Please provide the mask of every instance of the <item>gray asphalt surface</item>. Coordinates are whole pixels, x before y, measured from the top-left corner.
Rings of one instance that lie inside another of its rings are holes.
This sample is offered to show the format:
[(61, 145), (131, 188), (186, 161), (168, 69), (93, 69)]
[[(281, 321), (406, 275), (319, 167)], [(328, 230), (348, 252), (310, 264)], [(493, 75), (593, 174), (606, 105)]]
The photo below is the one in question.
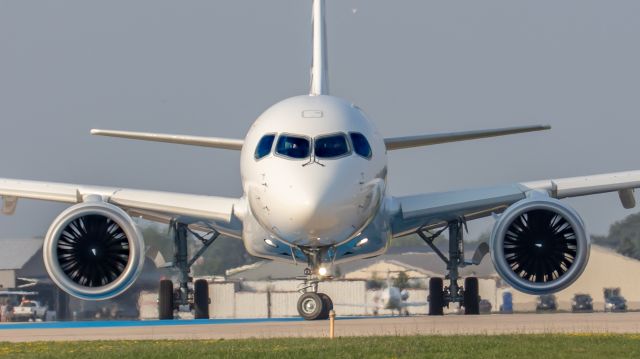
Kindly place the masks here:
[[(562, 333), (640, 333), (640, 313), (633, 313), (537, 314), (483, 315), (470, 317), (459, 315), (450, 315), (442, 317), (429, 317), (423, 316), (407, 317), (336, 319), (336, 336), (426, 335), (466, 335), (477, 334), (486, 335), (509, 334)], [(18, 329), (11, 329), (7, 327), (0, 329), (0, 341), (20, 342), (32, 341), (106, 340), (129, 339), (134, 340), (181, 339), (222, 339), (292, 337), (327, 337), (329, 330), (329, 321), (273, 321), (241, 323), (232, 320), (224, 323), (208, 322), (204, 324), (177, 323), (173, 324), (146, 322), (142, 325), (129, 324), (122, 326), (111, 324), (107, 326), (96, 325), (89, 327), (49, 328), (29, 328), (23, 325)]]

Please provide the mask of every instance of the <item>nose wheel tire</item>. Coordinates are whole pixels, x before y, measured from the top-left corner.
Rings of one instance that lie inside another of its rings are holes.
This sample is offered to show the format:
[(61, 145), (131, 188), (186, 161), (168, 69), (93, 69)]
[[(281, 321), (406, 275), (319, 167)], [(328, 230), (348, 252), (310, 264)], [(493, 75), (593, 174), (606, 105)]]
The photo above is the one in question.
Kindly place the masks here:
[(479, 303), (480, 299), (479, 294), (479, 286), (478, 279), (474, 277), (465, 278), (464, 291), (464, 301), (465, 315), (479, 315)]
[(428, 297), (429, 305), (429, 315), (434, 316), (439, 315), (443, 315), (444, 300), (443, 279), (441, 278), (430, 278), (429, 283), (429, 299)]
[(158, 302), (159, 318), (161, 320), (172, 320), (174, 316), (174, 293), (173, 284), (171, 280), (161, 280), (160, 283)]
[(307, 292), (302, 295), (299, 299), (297, 304), (297, 308), (300, 316), (306, 320), (314, 320), (321, 319), (325, 311), (325, 302), (319, 294), (312, 292)]
[(209, 319), (209, 286), (207, 280), (199, 279), (194, 282), (194, 319)]

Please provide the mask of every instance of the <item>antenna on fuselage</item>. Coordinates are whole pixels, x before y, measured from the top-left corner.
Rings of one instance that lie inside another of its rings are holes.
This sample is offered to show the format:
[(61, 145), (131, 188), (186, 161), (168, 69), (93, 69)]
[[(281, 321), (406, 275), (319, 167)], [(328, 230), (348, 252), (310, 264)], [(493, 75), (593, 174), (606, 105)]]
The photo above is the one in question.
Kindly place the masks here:
[(312, 54), (310, 96), (328, 95), (329, 91), (328, 84), (328, 71), (327, 48), (326, 32), (325, 11), (325, 0), (312, 0)]

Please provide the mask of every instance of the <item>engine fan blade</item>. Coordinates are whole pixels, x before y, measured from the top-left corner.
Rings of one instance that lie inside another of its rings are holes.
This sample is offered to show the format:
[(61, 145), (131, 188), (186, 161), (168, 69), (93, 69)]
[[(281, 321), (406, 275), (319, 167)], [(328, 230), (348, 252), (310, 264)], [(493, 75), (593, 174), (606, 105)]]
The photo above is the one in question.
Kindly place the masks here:
[(79, 217), (70, 222), (59, 238), (57, 248), (58, 260), (63, 271), (74, 282), (87, 287), (97, 287), (106, 285), (116, 280), (124, 271), (129, 259), (129, 245), (128, 240), (124, 232), (117, 223), (106, 217), (95, 215)]
[(547, 282), (558, 278), (568, 271), (575, 259), (577, 243), (575, 231), (563, 217), (554, 212), (543, 210), (534, 210), (520, 215), (510, 224), (504, 242), (504, 251), (507, 262), (515, 273), (521, 277), (531, 282)]

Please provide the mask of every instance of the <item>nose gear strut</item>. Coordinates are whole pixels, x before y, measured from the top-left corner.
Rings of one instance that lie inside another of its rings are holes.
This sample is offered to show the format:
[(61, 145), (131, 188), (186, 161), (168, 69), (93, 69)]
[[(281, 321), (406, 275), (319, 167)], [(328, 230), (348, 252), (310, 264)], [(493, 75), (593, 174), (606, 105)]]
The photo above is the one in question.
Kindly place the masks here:
[(333, 303), (330, 297), (323, 293), (318, 293), (318, 287), (320, 282), (324, 280), (331, 280), (332, 276), (323, 276), (318, 273), (322, 264), (321, 259), (328, 250), (327, 248), (316, 248), (300, 247), (300, 250), (307, 256), (308, 266), (304, 271), (304, 275), (296, 278), (303, 281), (300, 285), (298, 290), (301, 294), (297, 304), (297, 309), (300, 316), (307, 320), (329, 319), (329, 311), (333, 310)]

